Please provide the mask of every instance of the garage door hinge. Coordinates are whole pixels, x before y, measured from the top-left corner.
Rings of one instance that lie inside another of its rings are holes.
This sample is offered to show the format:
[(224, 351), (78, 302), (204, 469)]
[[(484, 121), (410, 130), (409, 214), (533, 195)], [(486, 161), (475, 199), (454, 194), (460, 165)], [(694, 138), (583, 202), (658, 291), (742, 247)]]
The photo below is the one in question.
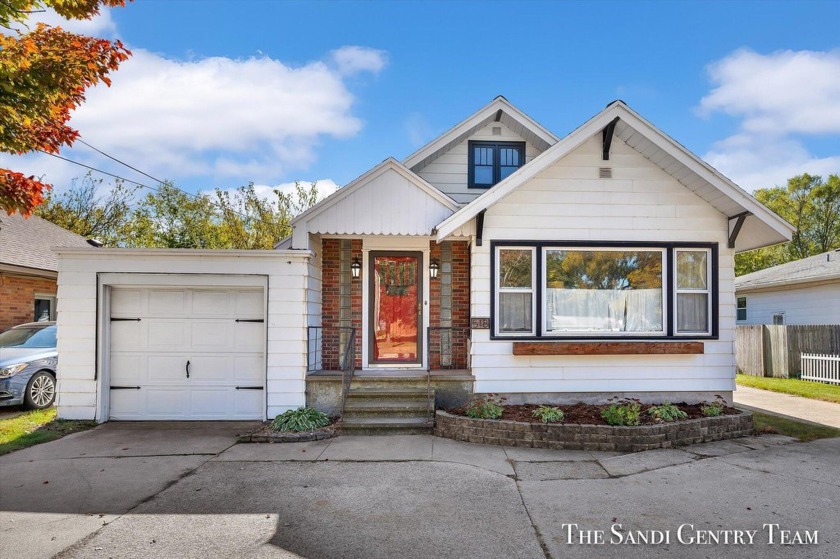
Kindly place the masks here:
[(113, 321), (141, 321), (141, 319), (139, 318), (125, 318), (111, 317), (110, 320)]
[(263, 386), (236, 386), (235, 389), (238, 390), (263, 390)]
[(110, 389), (115, 390), (138, 390), (142, 388), (139, 386), (111, 386)]
[(238, 319), (234, 320), (238, 323), (240, 322), (247, 323), (263, 323), (265, 319)]

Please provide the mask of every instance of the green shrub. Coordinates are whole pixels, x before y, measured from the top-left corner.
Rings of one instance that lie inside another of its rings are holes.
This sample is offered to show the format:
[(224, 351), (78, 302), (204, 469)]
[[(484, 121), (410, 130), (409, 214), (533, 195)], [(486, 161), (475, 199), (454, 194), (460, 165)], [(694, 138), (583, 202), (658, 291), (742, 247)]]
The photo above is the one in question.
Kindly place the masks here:
[(636, 402), (627, 402), (625, 403), (614, 403), (602, 410), (601, 415), (604, 420), (610, 425), (617, 426), (634, 426), (640, 424), (641, 405)]
[(544, 423), (556, 423), (564, 421), (564, 413), (559, 407), (546, 406), (544, 405), (539, 407), (532, 412), (533, 416), (539, 419)]
[(703, 415), (709, 417), (713, 417), (720, 416), (723, 412), (727, 404), (723, 401), (715, 401), (710, 403), (703, 403), (701, 406), (701, 411)]
[(302, 407), (295, 410), (289, 410), (277, 416), (273, 421), (270, 428), (275, 431), (292, 432), (296, 432), (311, 431), (328, 425), (330, 421), (327, 415), (315, 409), (306, 407)]
[(666, 402), (657, 406), (653, 406), (648, 409), (648, 414), (655, 418), (656, 421), (671, 422), (687, 418), (688, 414), (669, 402)]
[(499, 419), (502, 415), (503, 411), (503, 407), (497, 403), (491, 400), (477, 399), (473, 399), (465, 408), (465, 413), (468, 417), (480, 419)]

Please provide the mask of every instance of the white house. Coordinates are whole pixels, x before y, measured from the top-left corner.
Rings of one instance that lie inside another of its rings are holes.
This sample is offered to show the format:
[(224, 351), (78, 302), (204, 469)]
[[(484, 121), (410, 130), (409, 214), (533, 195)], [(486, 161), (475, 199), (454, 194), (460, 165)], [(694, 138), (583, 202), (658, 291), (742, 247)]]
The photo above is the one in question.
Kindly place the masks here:
[(737, 324), (777, 324), (802, 325), (840, 324), (840, 250), (835, 250), (737, 277), (735, 281), (737, 316)]
[[(62, 250), (58, 292), (65, 305), (59, 319), (59, 412), (62, 417), (112, 419), (263, 419), (304, 403), (345, 413), (345, 426), (397, 403), (433, 388), (439, 405), (460, 401), (472, 394), (500, 393), (517, 402), (602, 401), (614, 396), (631, 396), (650, 401), (701, 401), (730, 396), (734, 387), (735, 253), (789, 240), (792, 227), (623, 103), (617, 100), (561, 140), (500, 97), (402, 161), (387, 159), (294, 220), (292, 237), (279, 242), (277, 251)], [(380, 424), (406, 425), (412, 421), (379, 416)], [(360, 394), (377, 396), (379, 405), (366, 408)], [(395, 390), (384, 381), (411, 382)]]

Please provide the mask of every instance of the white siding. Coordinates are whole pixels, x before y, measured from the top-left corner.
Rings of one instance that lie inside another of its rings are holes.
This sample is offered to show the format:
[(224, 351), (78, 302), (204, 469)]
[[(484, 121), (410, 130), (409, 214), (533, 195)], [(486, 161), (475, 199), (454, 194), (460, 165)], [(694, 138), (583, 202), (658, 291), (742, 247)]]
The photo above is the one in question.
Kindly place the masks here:
[(364, 185), (307, 221), (307, 229), (309, 233), (340, 235), (429, 235), (434, 227), (453, 213), (452, 209), (422, 190), (395, 170), (387, 169)]
[(267, 278), (268, 288), (266, 378), (267, 417), (273, 417), (282, 412), (305, 404), (306, 330), (308, 315), (307, 304), (309, 252), (218, 251), (106, 251), (65, 252), (59, 255), (58, 296), (74, 310), (58, 314), (58, 409), (60, 418), (105, 420), (100, 383), (102, 371), (97, 369), (96, 336), (107, 336), (107, 329), (98, 324), (97, 296), (101, 302), (106, 299), (97, 287), (97, 273), (156, 274), (157, 281), (179, 282), (183, 285), (236, 283), (243, 276)]
[(747, 297), (747, 321), (738, 321), (738, 324), (773, 324), (773, 314), (784, 313), (784, 324), (799, 325), (840, 324), (840, 282), (812, 287), (803, 287), (772, 291), (737, 293), (736, 297)]
[[(727, 218), (619, 139), (613, 139), (610, 161), (602, 161), (601, 138), (598, 134), (487, 210), (484, 225), (483, 246), (472, 248), (472, 316), (489, 316), (491, 289), (490, 266), (490, 240), (497, 240), (715, 242), (719, 244), (719, 340), (705, 341), (704, 355), (552, 356), (512, 356), (512, 342), (490, 340), (489, 330), (473, 331), (472, 362), (478, 393), (576, 392), (685, 392), (704, 391), (726, 393), (733, 391), (735, 365), (733, 348), (735, 315), (733, 250), (727, 248)], [(598, 179), (598, 167), (612, 167), (613, 179)]]
[[(500, 122), (492, 122), (436, 159), (417, 170), (417, 174), (459, 203), (467, 203), (487, 191), (483, 189), (467, 189), (468, 177), (468, 142), (473, 140), (480, 141), (504, 141), (521, 142), (526, 141)], [(526, 164), (542, 152), (530, 143), (526, 143)], [(492, 135), (492, 127), (501, 127), (501, 135)]]

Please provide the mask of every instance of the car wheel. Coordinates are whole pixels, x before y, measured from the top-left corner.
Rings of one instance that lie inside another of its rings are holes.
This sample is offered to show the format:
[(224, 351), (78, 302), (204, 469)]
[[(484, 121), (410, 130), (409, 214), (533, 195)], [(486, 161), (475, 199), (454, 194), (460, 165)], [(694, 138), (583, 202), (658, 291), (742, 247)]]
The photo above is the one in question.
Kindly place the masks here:
[(32, 376), (27, 385), (25, 396), (25, 406), (30, 409), (44, 409), (50, 407), (54, 402), (56, 394), (56, 382), (54, 377), (50, 374), (44, 371), (39, 371)]

